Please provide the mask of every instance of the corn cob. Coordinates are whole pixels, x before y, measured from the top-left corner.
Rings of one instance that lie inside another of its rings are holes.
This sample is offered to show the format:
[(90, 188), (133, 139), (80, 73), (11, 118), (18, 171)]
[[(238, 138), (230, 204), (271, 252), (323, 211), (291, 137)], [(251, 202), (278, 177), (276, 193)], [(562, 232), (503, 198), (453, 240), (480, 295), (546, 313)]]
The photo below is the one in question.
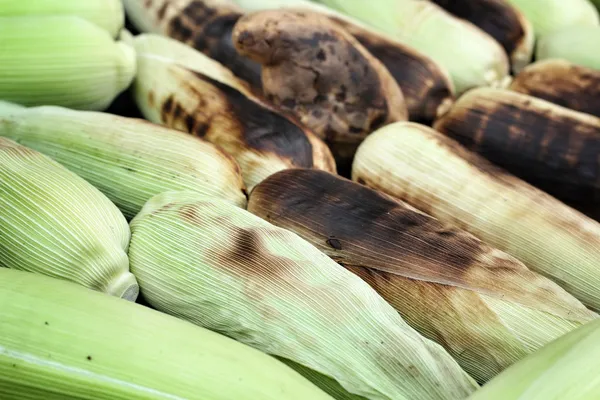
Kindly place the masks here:
[(599, 161), (600, 147), (600, 118), (577, 112), (534, 97), (503, 89), (480, 88), (467, 93), (459, 99), (450, 111), (435, 123), (434, 128), (514, 174), (558, 198), (568, 202), (583, 202), (599, 204), (600, 198), (600, 183), (596, 172)]
[(469, 151), (453, 140), (428, 127), (411, 123), (395, 123), (374, 133), (359, 148), (353, 166), (352, 179), (405, 201), (445, 223), (453, 224), (471, 233), (485, 242), (519, 259), (532, 270), (550, 278), (586, 305), (600, 311), (600, 225), (552, 197), (496, 167), (478, 155)]
[(234, 160), (212, 144), (201, 139), (140, 120), (121, 117), (95, 112), (76, 111), (51, 106), (15, 109), (9, 104), (0, 102), (0, 136), (8, 137), (26, 146), (48, 155), (91, 183), (103, 192), (110, 200), (114, 202), (128, 219), (133, 218), (141, 209), (145, 202), (155, 195), (168, 190), (190, 190), (227, 200), (245, 209), (246, 203), (245, 189), (238, 165)]
[(125, 14), (121, 0), (25, 0), (0, 0), (0, 17), (9, 16), (45, 16), (68, 15), (79, 16), (93, 23), (99, 27), (107, 31), (112, 37), (116, 37), (124, 26), (125, 18)]
[(278, 361), (249, 347), (225, 337), (150, 309), (87, 290), (71, 283), (29, 273), (0, 268), (0, 327), (0, 398), (5, 399), (54, 400), (76, 399), (135, 400), (149, 399), (260, 400), (333, 400), (308, 381)]
[(282, 169), (297, 167), (317, 168), (335, 172), (335, 164), (331, 153), (325, 144), (308, 130), (276, 111), (250, 92), (246, 85), (220, 64), (187, 46), (172, 39), (150, 34), (137, 36), (134, 42), (138, 56), (139, 71), (134, 86), (134, 92), (137, 103), (146, 118), (153, 122), (158, 123), (196, 135), (220, 146), (234, 157), (239, 164), (248, 190), (267, 176)]
[(367, 282), (406, 319), (411, 326), (424, 336), (441, 344), (460, 363), (464, 370), (480, 382), (486, 382), (510, 365), (563, 334), (597, 316), (553, 282), (527, 269), (521, 262), (483, 243), (468, 233), (444, 224), (401, 203), (364, 186), (322, 171), (296, 169), (278, 172), (257, 185), (250, 196), (248, 211), (279, 227), (293, 231)]
[(600, 398), (600, 382), (597, 378), (598, 373), (595, 367), (600, 354), (598, 343), (600, 339), (600, 321), (593, 321), (558, 339), (528, 357), (504, 372), (469, 398), (469, 400), (517, 400), (521, 399), (534, 400), (591, 400)]
[(0, 266), (34, 272), (72, 281), (93, 289), (134, 301), (139, 292), (135, 277), (129, 272), (129, 264), (126, 252), (130, 237), (130, 232), (125, 218), (109, 200), (90, 184), (46, 156), (0, 136), (0, 221), (2, 228), (0, 232)]
[(514, 91), (540, 98), (571, 109), (600, 117), (600, 71), (576, 65), (567, 61), (558, 59), (549, 59), (547, 60), (539, 61), (529, 66), (516, 76), (509, 88)]
[(192, 192), (171, 192), (153, 197), (131, 223), (132, 237), (130, 252), (132, 270), (140, 280), (144, 297), (157, 309), (225, 334), (268, 353), (294, 362), (337, 381), (347, 392), (370, 399), (456, 399), (465, 397), (478, 386), (440, 346), (422, 337), (405, 323), (395, 310), (364, 282), (293, 233), (277, 228), (246, 211), (219, 200), (206, 200)]
[(486, 86), (505, 85), (508, 78), (509, 66), (508, 58), (501, 45), (490, 36), (470, 23), (454, 17), (437, 5), (426, 1), (416, 0), (381, 0), (369, 3), (362, 0), (317, 0), (321, 3), (362, 21), (381, 32), (388, 34), (405, 44), (415, 48), (430, 57), (449, 71), (458, 94), (476, 86)]
[(462, 18), (472, 23), (487, 33), (500, 43), (511, 60), (512, 70), (518, 72), (531, 62), (534, 47), (535, 37), (531, 23), (527, 20), (523, 14), (506, 0), (479, 0), (474, 2), (467, 0), (431, 0), (431, 1), (457, 17)]
[(123, 43), (115, 43), (107, 32), (82, 18), (71, 16), (55, 16), (33, 17), (0, 17), (0, 41), (2, 48), (0, 55), (0, 99), (27, 105), (42, 105), (49, 104), (78, 109), (97, 110), (105, 109), (118, 94), (129, 86), (135, 74), (135, 52)]
[(507, 0), (522, 12), (528, 20), (532, 23), (535, 33), (538, 38), (542, 37), (554, 31), (568, 27), (581, 26), (598, 26), (600, 22), (599, 14), (589, 0), (571, 0), (567, 1), (561, 0)]
[(339, 164), (349, 164), (359, 143), (373, 130), (388, 123), (408, 119), (408, 113), (401, 90), (388, 70), (376, 59), (352, 36), (339, 26), (321, 14), (308, 11), (284, 10), (261, 11), (249, 14), (239, 20), (233, 29), (233, 41), (239, 53), (261, 63), (263, 89), (268, 99), (279, 107), (297, 116), (303, 124), (311, 129), (329, 144)]
[(577, 25), (559, 30), (542, 37), (537, 44), (536, 53), (536, 58), (539, 60), (560, 58), (584, 67), (600, 70), (600, 38), (600, 26), (581, 26)]

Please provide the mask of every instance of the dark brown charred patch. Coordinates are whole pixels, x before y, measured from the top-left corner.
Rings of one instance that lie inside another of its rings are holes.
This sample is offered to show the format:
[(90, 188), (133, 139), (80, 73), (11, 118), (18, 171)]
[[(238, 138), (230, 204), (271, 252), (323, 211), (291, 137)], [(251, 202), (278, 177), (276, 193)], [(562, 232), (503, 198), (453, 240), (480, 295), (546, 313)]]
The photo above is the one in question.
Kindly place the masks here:
[(153, 90), (150, 90), (148, 93), (148, 102), (150, 107), (154, 107), (155, 105), (155, 95)]
[(157, 12), (158, 19), (160, 20), (164, 19), (165, 16), (168, 8), (169, 8), (169, 2), (165, 1), (161, 6)]
[(187, 205), (180, 208), (179, 213), (183, 219), (185, 221), (191, 224), (199, 225), (203, 222), (199, 214), (196, 206), (192, 205)]
[(174, 107), (175, 103), (173, 96), (171, 95), (164, 101), (161, 107), (161, 119), (166, 122), (173, 112)]

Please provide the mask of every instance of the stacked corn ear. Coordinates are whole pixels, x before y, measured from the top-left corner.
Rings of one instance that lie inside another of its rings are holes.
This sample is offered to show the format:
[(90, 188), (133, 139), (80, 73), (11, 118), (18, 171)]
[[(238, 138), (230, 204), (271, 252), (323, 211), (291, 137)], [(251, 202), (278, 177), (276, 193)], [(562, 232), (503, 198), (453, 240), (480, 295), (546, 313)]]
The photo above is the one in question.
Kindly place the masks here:
[(250, 196), (248, 210), (275, 225), (296, 233), (368, 283), (402, 315), (408, 323), (420, 333), (444, 346), (466, 371), (480, 382), (486, 382), (507, 367), (556, 338), (597, 317), (577, 300), (551, 281), (529, 270), (518, 260), (481, 242), (469, 233), (442, 223), (408, 206), (364, 186), (322, 171), (296, 169), (278, 172), (257, 185)]
[(254, 12), (243, 17), (235, 25), (233, 32), (233, 41), (239, 53), (261, 63), (263, 89), (267, 99), (282, 109), (294, 115), (329, 144), (339, 164), (347, 164), (350, 170), (351, 160), (358, 145), (373, 130), (392, 122), (408, 120), (408, 112), (401, 89), (385, 66), (368, 52), (352, 35), (320, 13), (287, 9)]
[(600, 356), (600, 348), (597, 344), (600, 340), (600, 321), (593, 321), (558, 339), (528, 357), (498, 376), (481, 389), (472, 395), (468, 400), (517, 400), (521, 399), (534, 400), (564, 399), (575, 400), (591, 400), (600, 398), (600, 381), (595, 367)]
[(290, 118), (276, 111), (259, 98), (251, 94), (247, 86), (222, 65), (189, 47), (172, 39), (152, 34), (136, 36), (134, 43), (138, 56), (138, 73), (133, 87), (136, 102), (143, 113), (150, 121), (196, 135), (220, 146), (234, 157), (240, 165), (243, 177), (248, 190), (271, 174), (283, 169), (298, 167), (315, 168), (336, 172), (335, 162), (326, 144), (308, 130)]
[(105, 30), (113, 37), (117, 37), (125, 22), (125, 14), (122, 1), (120, 0), (27, 0), (2, 0), (0, 7), (0, 17), (9, 16), (47, 16), (66, 15), (79, 16), (93, 23), (99, 27)]
[(502, 45), (510, 59), (513, 72), (518, 72), (531, 62), (535, 41), (535, 37), (532, 25), (519, 10), (510, 4), (508, 0), (479, 0), (474, 2), (469, 0), (431, 0), (431, 1), (457, 17), (465, 19), (478, 27), (491, 36)]
[(2, 228), (0, 234), (0, 266), (38, 273), (75, 282), (92, 289), (130, 300), (135, 300), (139, 291), (135, 277), (129, 272), (129, 264), (126, 252), (129, 244), (130, 234), (127, 222), (115, 205), (93, 186), (48, 157), (0, 136), (0, 220)]
[(600, 26), (591, 26), (577, 25), (552, 32), (539, 40), (536, 50), (536, 59), (541, 60), (559, 58), (584, 67), (600, 70), (600, 30)]
[(600, 70), (583, 67), (561, 59), (548, 59), (533, 63), (515, 76), (509, 89), (525, 94), (540, 98), (571, 109), (600, 117)]
[[(274, 226), (246, 211), (220, 200), (207, 200), (192, 192), (169, 192), (153, 197), (131, 223), (132, 239), (129, 253), (133, 270), (140, 281), (143, 295), (154, 308), (232, 337), (265, 352), (291, 361), (336, 381), (348, 393), (371, 399), (453, 399), (464, 398), (477, 388), (476, 384), (440, 346), (421, 336), (406, 324), (396, 311), (367, 284), (295, 234)], [(315, 379), (316, 374), (306, 374)]]
[(109, 33), (85, 19), (74, 16), (18, 16), (16, 17), (0, 17), (0, 41), (2, 48), (0, 55), (0, 99), (31, 106), (49, 104), (88, 110), (104, 110), (118, 94), (127, 88), (135, 75), (136, 67), (135, 51), (122, 42), (114, 42)]
[(503, 48), (496, 40), (473, 24), (453, 16), (437, 5), (427, 1), (417, 0), (380, 0), (369, 4), (362, 0), (319, 0), (317, 1), (360, 20), (374, 28), (395, 38), (402, 42), (419, 50), (447, 69), (459, 95), (472, 87), (506, 85), (509, 71), (509, 60)]
[(594, 4), (594, 5), (600, 13), (600, 0), (591, 0), (592, 4)]
[(561, 0), (506, 0), (520, 10), (532, 24), (537, 37), (541, 38), (554, 31), (569, 27), (584, 26), (596, 26), (600, 25), (600, 20), (598, 12), (589, 0), (571, 0), (567, 1)]
[(184, 133), (166, 128), (143, 121), (96, 112), (75, 111), (64, 108), (48, 106), (16, 109), (10, 105), (0, 102), (0, 136), (8, 137), (26, 146), (46, 154), (100, 189), (110, 200), (114, 202), (128, 219), (133, 218), (150, 198), (157, 194), (171, 190), (191, 190), (209, 196), (228, 200), (242, 208), (246, 207), (245, 189), (239, 167), (233, 159), (211, 143)]
[(354, 37), (374, 56), (384, 64), (402, 90), (405, 100), (410, 120), (430, 124), (432, 120), (444, 113), (452, 103), (454, 98), (454, 87), (447, 71), (427, 56), (389, 36), (381, 33), (356, 19), (347, 16), (328, 7), (305, 0), (231, 0), (248, 12), (275, 9), (292, 9), (323, 14), (341, 26)]
[(185, 399), (238, 400), (283, 400), (334, 400), (304, 378), (277, 360), (231, 339), (145, 307), (90, 291), (71, 283), (29, 273), (0, 268), (0, 327), (0, 394), (3, 399), (25, 399), (38, 400), (61, 399), (162, 400)]
[(446, 136), (428, 127), (412, 123), (396, 123), (372, 133), (359, 149), (354, 162), (352, 175), (354, 180), (398, 198), (440, 220), (468, 231), (485, 242), (516, 257), (529, 268), (550, 278), (586, 305), (596, 310), (600, 310), (600, 225), (552, 197), (500, 169)]
[(463, 95), (448, 112), (434, 124), (434, 128), (514, 174), (566, 202), (581, 204), (600, 204), (600, 182), (597, 170), (600, 162), (600, 118), (568, 109), (538, 98), (508, 90), (487, 88), (479, 88)]

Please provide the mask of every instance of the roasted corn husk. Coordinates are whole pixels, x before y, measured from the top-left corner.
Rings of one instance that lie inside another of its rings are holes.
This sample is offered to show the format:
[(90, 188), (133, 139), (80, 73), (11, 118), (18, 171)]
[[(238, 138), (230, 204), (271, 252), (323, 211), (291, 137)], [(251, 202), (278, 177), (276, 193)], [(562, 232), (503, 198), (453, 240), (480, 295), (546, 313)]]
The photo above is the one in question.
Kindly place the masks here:
[(245, 188), (239, 167), (233, 159), (214, 145), (202, 139), (141, 120), (115, 116), (105, 113), (78, 111), (49, 106), (30, 108), (16, 108), (9, 104), (0, 102), (0, 136), (8, 137), (21, 144), (46, 154), (82, 177), (102, 191), (110, 200), (114, 202), (128, 219), (133, 218), (150, 198), (157, 194), (171, 190), (193, 190), (210, 197), (225, 199), (241, 207), (246, 208)]
[(256, 350), (223, 336), (142, 306), (90, 291), (71, 283), (29, 273), (0, 268), (0, 327), (0, 395), (3, 399), (58, 400), (108, 399), (113, 400), (170, 400), (181, 399), (240, 400), (293, 400), (334, 400), (305, 379), (281, 363)]
[(532, 64), (516, 75), (509, 88), (511, 90), (543, 99), (567, 108), (593, 115), (600, 118), (600, 71), (580, 66), (561, 59), (547, 59)]
[(374, 133), (359, 147), (353, 166), (353, 179), (400, 199), (440, 220), (468, 231), (485, 242), (516, 257), (529, 268), (550, 278), (586, 305), (596, 310), (600, 310), (600, 225), (552, 197), (500, 169), (446, 136), (428, 127), (411, 123), (395, 123)]
[(219, 200), (206, 200), (197, 194), (189, 192), (168, 193), (153, 197), (131, 223), (132, 237), (130, 252), (132, 269), (140, 281), (143, 295), (153, 307), (232, 337), (272, 355), (287, 359), (335, 380), (348, 392), (369, 399), (454, 399), (466, 397), (478, 386), (440, 346), (424, 338), (406, 324), (395, 310), (361, 279), (347, 271), (297, 235), (274, 226), (244, 210)]
[(589, 26), (577, 25), (555, 31), (542, 37), (538, 42), (536, 50), (536, 57), (539, 60), (552, 59), (563, 59), (580, 66), (600, 70), (600, 30), (600, 26)]
[(255, 187), (249, 199), (248, 210), (275, 225), (296, 233), (375, 288), (418, 332), (442, 345), (461, 365), (465, 371), (482, 383), (488, 381), (507, 367), (556, 338), (597, 317), (577, 300), (548, 279), (529, 270), (518, 260), (485, 244), (467, 232), (442, 223), (402, 203), (364, 186), (322, 171), (296, 169), (283, 171), (271, 176)]
[(42, 274), (75, 282), (92, 289), (135, 301), (139, 291), (135, 277), (129, 271), (129, 264), (126, 252), (129, 244), (130, 232), (127, 222), (118, 209), (100, 192), (87, 182), (48, 157), (0, 136), (0, 219), (1, 223), (0, 238), (0, 267), (18, 269)]
[(136, 101), (145, 117), (151, 121), (193, 134), (220, 146), (234, 157), (239, 164), (248, 190), (271, 174), (282, 169), (297, 167), (317, 168), (335, 172), (335, 163), (330, 151), (325, 144), (310, 131), (290, 118), (285, 116), (251, 93), (247, 86), (222, 65), (189, 47), (173, 39), (151, 34), (136, 36), (133, 43), (138, 53), (138, 73), (133, 88)]
[(450, 111), (434, 124), (434, 128), (514, 174), (558, 198), (567, 202), (600, 204), (600, 181), (596, 172), (600, 163), (600, 118), (571, 110), (534, 97), (503, 89), (481, 88), (467, 93), (457, 101)]
[(136, 68), (135, 51), (122, 42), (114, 42), (109, 33), (85, 19), (74, 16), (21, 16), (19, 17), (0, 17), (0, 41), (2, 48), (0, 55), (0, 99), (30, 106), (39, 105), (56, 105), (85, 110), (104, 110), (118, 94), (127, 88), (133, 79)]

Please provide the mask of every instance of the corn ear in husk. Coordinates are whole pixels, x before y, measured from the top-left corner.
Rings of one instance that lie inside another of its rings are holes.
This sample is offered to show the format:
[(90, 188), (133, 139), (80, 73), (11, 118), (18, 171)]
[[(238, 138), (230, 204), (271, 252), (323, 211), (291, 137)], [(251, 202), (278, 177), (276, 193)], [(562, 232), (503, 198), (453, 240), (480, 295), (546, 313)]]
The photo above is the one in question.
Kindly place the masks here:
[(283, 398), (293, 400), (333, 400), (304, 378), (273, 358), (233, 340), (140, 305), (96, 293), (71, 283), (29, 273), (0, 268), (0, 327), (0, 391), (3, 399), (53, 400), (78, 399), (143, 400), (205, 399), (216, 400), (279, 400)]
[(126, 252), (129, 244), (130, 232), (127, 222), (115, 205), (93, 186), (48, 157), (0, 136), (0, 204), (2, 227), (0, 231), (0, 266), (38, 273), (75, 282), (92, 289), (134, 301), (138, 294), (138, 286), (135, 278), (129, 271), (129, 264)]
[(245, 209), (246, 203), (245, 189), (238, 165), (233, 159), (211, 143), (184, 133), (152, 124), (142, 120), (120, 117), (104, 113), (79, 111), (50, 106), (16, 109), (9, 104), (0, 102), (0, 136), (8, 137), (26, 146), (48, 155), (88, 181), (102, 191), (109, 199), (115, 203), (128, 219), (133, 218), (150, 198), (157, 194), (171, 190), (190, 190), (212, 197), (224, 199)]
[(347, 392), (370, 399), (410, 399), (414, 398), (447, 399), (464, 398), (478, 386), (440, 346), (422, 337), (405, 323), (395, 310), (361, 279), (349, 272), (295, 234), (276, 227), (244, 210), (219, 200), (204, 200), (198, 194), (186, 192), (171, 193), (154, 196), (131, 223), (132, 237), (130, 252), (132, 269), (140, 281), (144, 297), (155, 308), (232, 337), (265, 352), (294, 362), (337, 381)]
[(556, 338), (597, 317), (577, 300), (548, 279), (529, 270), (518, 260), (485, 244), (468, 233), (423, 214), (408, 206), (364, 186), (322, 171), (296, 169), (282, 171), (271, 176), (256, 186), (250, 196), (248, 210), (275, 225), (296, 233), (375, 288), (403, 317), (410, 325), (423, 335), (441, 344), (461, 365), (464, 370), (480, 382), (487, 381), (512, 364)]
[(133, 88), (136, 101), (144, 116), (151, 121), (201, 137), (221, 147), (235, 158), (239, 164), (248, 190), (270, 174), (286, 168), (303, 167), (336, 171), (335, 162), (327, 146), (311, 132), (290, 118), (280, 113), (250, 92), (247, 86), (222, 65), (189, 47), (173, 39), (151, 34), (144, 34), (136, 37), (133, 43), (138, 54), (138, 73)]
[(584, 26), (578, 25), (558, 30), (542, 37), (538, 42), (536, 50), (536, 57), (539, 60), (552, 59), (563, 59), (580, 66), (600, 70), (600, 30), (600, 26)]
[(128, 87), (134, 77), (136, 69), (135, 51), (122, 42), (114, 42), (110, 34), (85, 19), (74, 16), (32, 16), (30, 17), (0, 17), (0, 41), (2, 48), (0, 55), (0, 99), (14, 102), (29, 106), (42, 105), (57, 105), (76, 109), (95, 110), (105, 110), (116, 96)]
[(412, 123), (396, 123), (375, 132), (359, 148), (353, 166), (352, 179), (404, 201), (445, 223), (452, 224), (471, 233), (485, 242), (521, 260), (528, 268), (550, 278), (586, 305), (600, 311), (600, 272), (597, 267), (600, 262), (600, 225), (552, 197), (500, 169), (478, 155), (467, 150), (455, 141), (428, 127)]

